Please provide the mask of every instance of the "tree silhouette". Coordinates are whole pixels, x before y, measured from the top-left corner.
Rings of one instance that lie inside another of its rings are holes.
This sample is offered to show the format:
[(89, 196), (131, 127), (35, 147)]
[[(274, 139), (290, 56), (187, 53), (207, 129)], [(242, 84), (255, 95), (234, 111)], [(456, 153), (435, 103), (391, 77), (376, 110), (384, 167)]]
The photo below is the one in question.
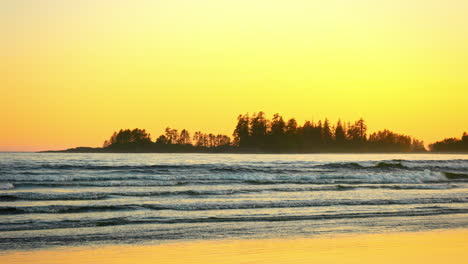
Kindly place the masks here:
[(167, 140), (168, 144), (177, 144), (179, 141), (178, 137), (179, 137), (177, 129), (172, 129), (169, 127), (168, 126), (165, 130), (165, 136)]
[(262, 112), (257, 112), (259, 113), (254, 113), (250, 119), (250, 130), (249, 128), (250, 143), (251, 143), (258, 147), (263, 147), (266, 141), (267, 130), (268, 128), (268, 123), (264, 113)]
[(354, 125), (349, 125), (348, 128), (347, 133), (348, 131), (348, 136), (352, 142), (357, 143), (361, 143), (366, 141), (367, 134), (367, 126), (362, 118), (360, 118), (360, 119), (353, 124)]
[(343, 146), (346, 140), (346, 132), (344, 128), (341, 123), (341, 120), (338, 120), (338, 121), (335, 128), (335, 137), (336, 145), (339, 146)]
[[(270, 121), (264, 113), (260, 111), (250, 117), (249, 114), (239, 115), (237, 119), (237, 123), (233, 133), (234, 140), (223, 134), (204, 133), (200, 131), (195, 132), (192, 139), (188, 130), (182, 129), (179, 134), (178, 129), (168, 128), (152, 143), (150, 134), (143, 129), (123, 129), (113, 133), (111, 137), (103, 143), (103, 151), (134, 152), (255, 152), (288, 153), (344, 152), (417, 152), (426, 151), (422, 141), (387, 130), (383, 130), (367, 135), (367, 125), (362, 117), (353, 123), (338, 121), (333, 127), (328, 119), (319, 120), (315, 123), (307, 120), (300, 126), (295, 118), (290, 118), (286, 123), (280, 114), (276, 113)], [(468, 151), (468, 136), (465, 131), (461, 139), (450, 138), (429, 145), (432, 151)]]
[(248, 114), (244, 114), (246, 115), (239, 115), (238, 118), (238, 122), (235, 129), (233, 134), (234, 138), (234, 142), (236, 146), (243, 147), (247, 147), (250, 145), (249, 134), (249, 118)]
[(183, 129), (180, 133), (179, 137), (178, 138), (178, 144), (186, 145), (190, 145), (191, 143), (190, 133), (185, 129)]
[(332, 134), (329, 122), (327, 118), (324, 121), (322, 131), (322, 138), (325, 145), (330, 144), (332, 141)]
[(468, 152), (468, 135), (465, 131), (460, 139), (454, 138), (447, 138), (441, 141), (438, 141), (429, 145), (429, 149), (434, 152)]

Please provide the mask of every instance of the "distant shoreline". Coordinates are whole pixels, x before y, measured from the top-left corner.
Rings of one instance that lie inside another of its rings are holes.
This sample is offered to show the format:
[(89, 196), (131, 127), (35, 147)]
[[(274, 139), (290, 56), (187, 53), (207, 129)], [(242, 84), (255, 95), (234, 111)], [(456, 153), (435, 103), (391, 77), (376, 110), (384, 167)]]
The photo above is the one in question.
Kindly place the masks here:
[(50, 150), (30, 152), (4, 152), (7, 153), (82, 153), (90, 153), (107, 154), (111, 153), (122, 154), (155, 154), (159, 153), (166, 154), (280, 154), (323, 154), (468, 154), (468, 152), (434, 152), (430, 151), (422, 152), (360, 152), (349, 152), (345, 151), (327, 152), (271, 152), (249, 151), (236, 150), (230, 151), (215, 151), (211, 150), (199, 151), (112, 151), (106, 150), (102, 148), (90, 148), (90, 150), (78, 150), (75, 148), (70, 149), (62, 150)]
[(113, 133), (108, 140), (104, 141), (102, 147), (78, 147), (61, 150), (53, 150), (37, 151), (41, 153), (217, 153), (252, 154), (306, 154), (341, 153), (345, 154), (366, 153), (434, 153), (460, 154), (468, 153), (468, 135), (465, 131), (460, 138), (449, 138), (429, 144), (427, 149), (424, 142), (410, 136), (396, 133), (386, 129), (369, 134), (367, 132), (367, 124), (362, 118), (352, 123), (339, 120), (334, 125), (327, 119), (314, 122), (306, 120), (301, 127), (294, 118), (285, 121), (281, 115), (275, 113), (272, 119), (267, 119), (264, 112), (259, 112), (252, 115), (247, 114), (238, 116), (232, 139), (228, 135), (208, 133), (197, 131), (193, 135), (186, 129), (179, 130), (167, 127), (164, 133), (154, 139), (149, 132), (144, 129), (121, 129)]
[(77, 147), (64, 150), (44, 151), (44, 152), (67, 153), (225, 153), (248, 154), (286, 154), (343, 153), (349, 154), (361, 153), (468, 153), (468, 134), (463, 133), (461, 139), (449, 138), (430, 144), (428, 150), (424, 145), (423, 141), (401, 134), (395, 133), (386, 129), (367, 135), (367, 126), (363, 118), (352, 123), (339, 120), (335, 125), (331, 124), (328, 119), (316, 122), (306, 121), (301, 127), (293, 117), (286, 122), (280, 114), (275, 114), (270, 121), (262, 111), (249, 116), (248, 114), (238, 116), (232, 140), (228, 135), (195, 132), (192, 137), (188, 130), (184, 129), (180, 131), (167, 127), (165, 133), (153, 140), (150, 134), (144, 129), (121, 129), (113, 133), (109, 139), (104, 141), (102, 147)]

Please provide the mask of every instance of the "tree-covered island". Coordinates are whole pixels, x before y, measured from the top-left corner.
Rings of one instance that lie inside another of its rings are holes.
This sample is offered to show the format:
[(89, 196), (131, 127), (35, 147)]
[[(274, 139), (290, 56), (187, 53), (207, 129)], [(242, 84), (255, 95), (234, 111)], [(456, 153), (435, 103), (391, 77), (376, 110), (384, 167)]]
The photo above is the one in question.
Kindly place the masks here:
[[(294, 118), (285, 121), (280, 114), (274, 114), (272, 119), (268, 119), (263, 111), (251, 115), (247, 114), (238, 116), (232, 139), (228, 135), (205, 133), (198, 131), (192, 134), (185, 129), (179, 130), (167, 127), (164, 133), (153, 140), (150, 134), (144, 129), (122, 129), (118, 132), (114, 132), (110, 138), (104, 142), (102, 148), (79, 147), (61, 151), (51, 151), (57, 152), (150, 153), (167, 153), (172, 152), (176, 153), (189, 152), (212, 153), (389, 153), (393, 152), (412, 153), (428, 152), (423, 142), (409, 136), (396, 133), (385, 129), (368, 135), (366, 122), (362, 118), (354, 122), (344, 122), (339, 120), (333, 125), (328, 119), (315, 121), (306, 121), (300, 126)], [(429, 145), (429, 151), (436, 152), (468, 152), (468, 136), (465, 132), (461, 139), (450, 138)]]

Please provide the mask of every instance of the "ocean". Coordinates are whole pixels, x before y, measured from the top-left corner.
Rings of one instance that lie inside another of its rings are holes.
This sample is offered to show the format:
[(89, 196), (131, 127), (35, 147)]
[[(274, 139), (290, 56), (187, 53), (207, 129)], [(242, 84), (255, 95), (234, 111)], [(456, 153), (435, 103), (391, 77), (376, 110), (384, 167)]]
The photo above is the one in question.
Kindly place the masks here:
[(358, 233), (378, 233), (460, 228), (468, 228), (468, 155), (436, 154), (303, 154), (271, 155), (261, 154), (113, 154), (23, 153), (0, 153), (0, 250), (32, 249), (74, 245), (93, 245), (152, 243), (163, 243), (178, 240), (273, 238), (286, 238)]

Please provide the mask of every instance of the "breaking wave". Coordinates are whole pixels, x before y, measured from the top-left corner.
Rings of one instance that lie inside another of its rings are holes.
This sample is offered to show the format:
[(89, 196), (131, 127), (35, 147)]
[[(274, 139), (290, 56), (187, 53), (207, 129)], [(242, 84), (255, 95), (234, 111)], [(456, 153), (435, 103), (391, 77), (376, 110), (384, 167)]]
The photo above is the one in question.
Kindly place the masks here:
[(114, 197), (123, 196), (148, 197), (183, 196), (222, 196), (242, 194), (274, 192), (294, 192), (339, 191), (349, 191), (359, 189), (378, 189), (401, 190), (447, 190), (459, 187), (452, 184), (421, 185), (417, 184), (393, 184), (391, 185), (331, 185), (304, 187), (280, 187), (250, 188), (210, 190), (179, 190), (157, 191), (139, 191), (111, 192), (102, 193), (90, 192), (57, 193), (53, 192), (49, 193), (21, 192), (0, 194), (0, 201), (50, 201), (99, 200), (110, 199)]
[(107, 205), (59, 205), (37, 206), (20, 206), (16, 207), (8, 206), (0, 206), (0, 214), (19, 214), (42, 213), (73, 213), (94, 212), (117, 211), (128, 211), (145, 209), (150, 210), (194, 211), (252, 209), (267, 208), (285, 208), (308, 207), (339, 206), (352, 206), (375, 205), (395, 205), (418, 204), (436, 204), (459, 203), (468, 203), (468, 197), (462, 198), (420, 198), (395, 200), (385, 199), (363, 200), (339, 199), (317, 200), (298, 200), (275, 202), (249, 202), (227, 203), (191, 203), (177, 204), (173, 203), (165, 204), (129, 204)]
[(188, 219), (164, 217), (148, 217), (142, 218), (122, 217), (118, 217), (98, 219), (92, 219), (85, 221), (74, 220), (52, 221), (46, 221), (36, 222), (34, 226), (31, 222), (26, 221), (15, 223), (14, 226), (7, 227), (0, 224), (0, 231), (5, 230), (14, 231), (71, 228), (94, 227), (99, 227), (123, 225), (150, 224), (168, 224), (191, 223), (213, 223), (236, 222), (274, 222), (316, 220), (343, 219), (381, 218), (386, 217), (398, 217), (421, 216), (461, 214), (468, 214), (468, 209), (443, 207), (437, 206), (420, 207), (415, 210), (403, 210), (382, 212), (346, 213), (302, 215), (266, 216), (255, 216), (207, 217), (201, 217)]
[(6, 190), (13, 189), (16, 187), (11, 183), (0, 183), (0, 190)]
[(454, 227), (468, 228), (468, 159), (459, 159), (466, 156), (410, 155), (356, 155), (352, 154), (304, 155), (212, 155), (140, 154), (136, 155), (118, 154), (0, 154), (0, 248), (39, 247), (75, 242), (81, 245), (93, 241), (117, 241), (127, 243), (130, 237), (146, 240), (212, 237), (251, 234), (254, 238), (260, 233), (287, 235), (291, 233), (308, 236), (317, 232), (337, 233), (343, 230), (393, 230), (400, 231), (413, 228), (417, 230)]

